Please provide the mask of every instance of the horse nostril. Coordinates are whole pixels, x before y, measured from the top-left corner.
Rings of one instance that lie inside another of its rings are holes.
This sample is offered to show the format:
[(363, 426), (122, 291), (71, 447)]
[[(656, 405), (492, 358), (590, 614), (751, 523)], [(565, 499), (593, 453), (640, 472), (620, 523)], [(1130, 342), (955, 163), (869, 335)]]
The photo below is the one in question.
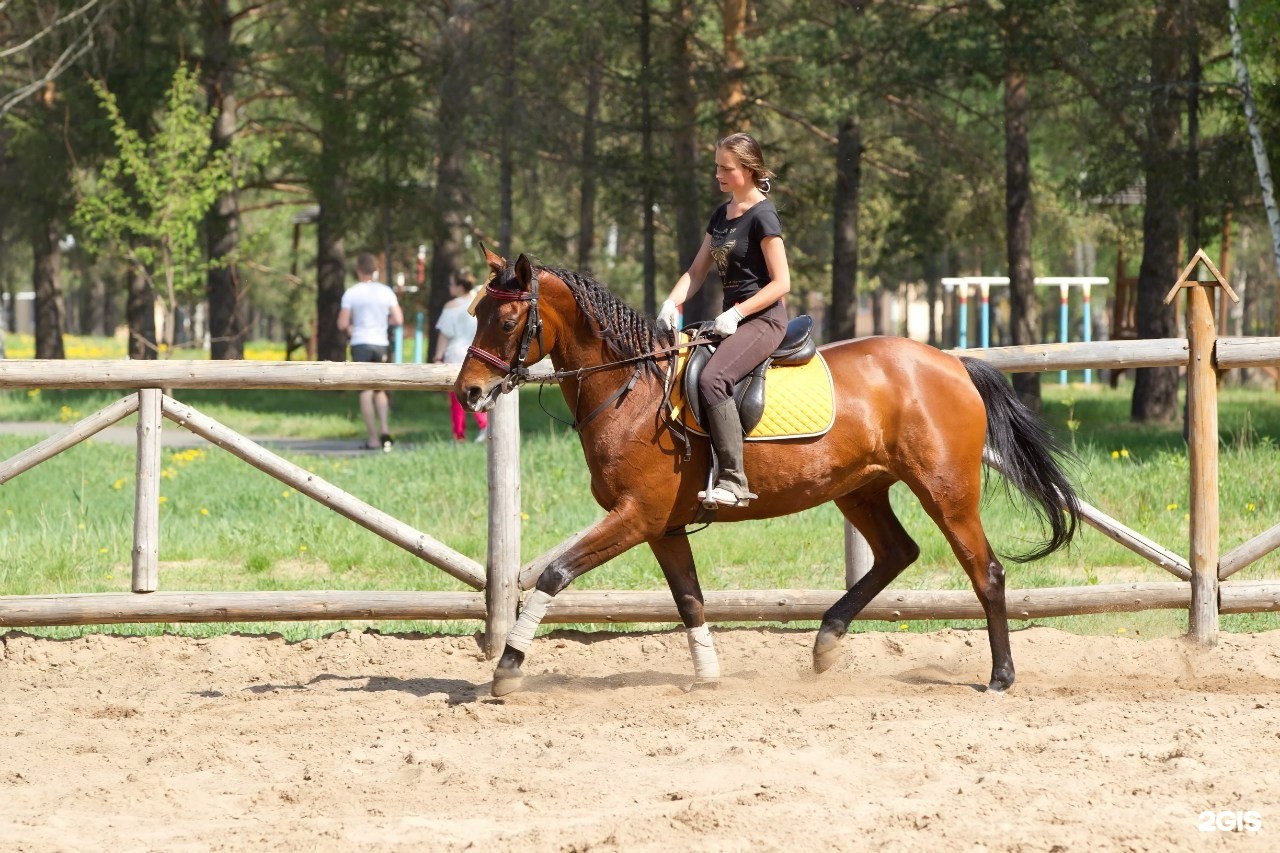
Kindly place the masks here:
[(469, 408), (474, 408), (482, 396), (482, 392), (479, 386), (474, 385), (466, 387), (465, 396), (466, 401)]

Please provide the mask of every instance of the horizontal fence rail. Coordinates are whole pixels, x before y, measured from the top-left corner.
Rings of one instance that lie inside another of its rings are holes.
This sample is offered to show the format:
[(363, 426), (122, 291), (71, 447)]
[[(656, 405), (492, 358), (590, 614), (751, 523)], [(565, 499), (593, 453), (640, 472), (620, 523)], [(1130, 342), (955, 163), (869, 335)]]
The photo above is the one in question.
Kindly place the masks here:
[[(483, 620), (486, 616), (485, 595), (476, 592), (284, 591), (280, 592), (159, 592), (143, 595), (116, 593), (0, 597), (0, 625), (16, 627), (135, 623), (360, 620)], [(1161, 609), (1186, 609), (1190, 603), (1189, 583), (1150, 582), (1054, 588), (1011, 589), (1007, 591), (1008, 617), (1016, 620)], [(706, 590), (706, 619), (716, 622), (770, 622), (817, 621), (841, 597), (841, 590)], [(544, 623), (621, 623), (680, 622), (680, 617), (667, 591), (566, 591), (552, 599)], [(865, 621), (986, 618), (971, 590), (889, 590), (874, 599), (856, 618)], [(1246, 580), (1221, 587), (1221, 613), (1274, 612), (1280, 610), (1280, 584)]]
[[(171, 361), (56, 361), (16, 360), (0, 362), (0, 388), (115, 389), (138, 391), (0, 464), (0, 484), (138, 410), (146, 389), (164, 389), (157, 408), (165, 416), (470, 584), (478, 592), (154, 592), (0, 597), (0, 625), (18, 627), (145, 622), (286, 621), (352, 619), (485, 619), (487, 651), (496, 654), (514, 617), (521, 589), (528, 589), (568, 543), (519, 566), (519, 413), (513, 394), (502, 397), (490, 428), (490, 553), (485, 567), (408, 527), (168, 396), (171, 389), (443, 390), (452, 388), (459, 366), (291, 362), (270, 363)], [(1087, 505), (1083, 520), (1176, 577), (1179, 581), (1008, 590), (1008, 616), (1017, 619), (1096, 613), (1191, 608), (1211, 590), (1214, 614), (1280, 611), (1280, 583), (1263, 581), (1216, 583), (1280, 546), (1280, 524), (1218, 559), (1212, 547), (1213, 566), (1206, 570), (1204, 551), (1194, 544), (1189, 560)], [(956, 350), (952, 354), (982, 359), (1006, 373), (1109, 368), (1188, 367), (1205, 362), (1190, 337), (1151, 341), (1110, 341)], [(544, 622), (679, 622), (679, 616), (667, 591), (567, 591), (553, 599)], [(841, 594), (835, 590), (707, 591), (706, 612), (709, 621), (809, 621), (819, 619)], [(888, 589), (857, 617), (863, 619), (985, 618), (972, 590), (935, 591)], [(1210, 342), (1212, 370), (1280, 364), (1280, 338), (1225, 338)], [(539, 367), (544, 381), (550, 369)]]

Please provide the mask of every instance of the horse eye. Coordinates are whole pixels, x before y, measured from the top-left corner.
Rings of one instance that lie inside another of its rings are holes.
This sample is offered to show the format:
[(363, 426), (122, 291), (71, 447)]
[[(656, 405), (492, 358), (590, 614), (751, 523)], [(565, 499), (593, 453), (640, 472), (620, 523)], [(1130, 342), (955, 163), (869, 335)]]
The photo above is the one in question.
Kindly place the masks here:
[(502, 322), (502, 327), (504, 331), (509, 332), (513, 330), (516, 325), (516, 321), (513, 319), (509, 319)]

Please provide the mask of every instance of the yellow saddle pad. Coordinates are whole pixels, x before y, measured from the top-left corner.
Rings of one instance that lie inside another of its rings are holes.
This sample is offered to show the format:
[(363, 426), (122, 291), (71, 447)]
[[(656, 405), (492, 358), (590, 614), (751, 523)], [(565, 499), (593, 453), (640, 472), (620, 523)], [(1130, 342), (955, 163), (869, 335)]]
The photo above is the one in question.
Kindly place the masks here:
[[(830, 371), (820, 352), (807, 363), (799, 366), (771, 367), (765, 373), (765, 408), (759, 424), (746, 436), (746, 440), (775, 440), (818, 436), (827, 433), (833, 424), (835, 413), (833, 384)], [(671, 392), (672, 416), (695, 434), (706, 435), (706, 431), (696, 423), (685, 401), (683, 377), (688, 350), (680, 352), (677, 379)]]

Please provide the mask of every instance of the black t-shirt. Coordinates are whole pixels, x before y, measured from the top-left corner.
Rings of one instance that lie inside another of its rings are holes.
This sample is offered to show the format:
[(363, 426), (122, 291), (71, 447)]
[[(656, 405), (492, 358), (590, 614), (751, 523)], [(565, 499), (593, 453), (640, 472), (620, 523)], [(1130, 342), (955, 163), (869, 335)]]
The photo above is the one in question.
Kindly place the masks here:
[(728, 202), (716, 209), (705, 232), (711, 237), (711, 254), (721, 278), (724, 294), (724, 310), (748, 298), (761, 290), (771, 279), (762, 250), (762, 239), (772, 236), (782, 237), (781, 223), (776, 208), (768, 199), (758, 202), (737, 218), (727, 219)]

